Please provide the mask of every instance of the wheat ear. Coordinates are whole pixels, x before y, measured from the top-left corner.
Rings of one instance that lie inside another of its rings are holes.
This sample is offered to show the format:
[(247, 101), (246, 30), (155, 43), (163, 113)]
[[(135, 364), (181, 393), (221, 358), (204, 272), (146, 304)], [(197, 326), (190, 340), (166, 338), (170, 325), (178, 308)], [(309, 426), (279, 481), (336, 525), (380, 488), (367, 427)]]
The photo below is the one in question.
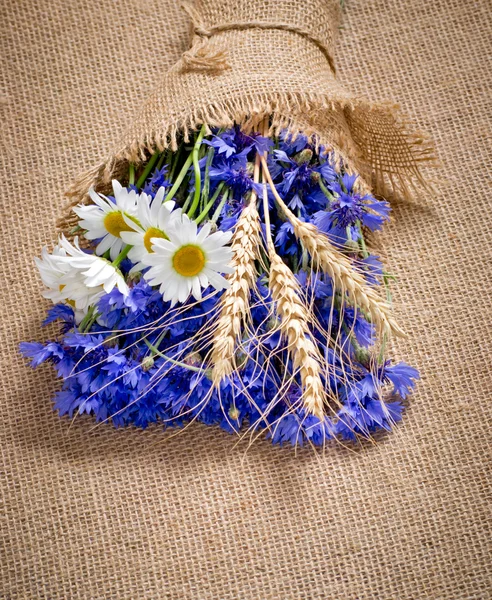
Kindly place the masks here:
[(277, 312), (280, 317), (280, 332), (287, 342), (287, 347), (293, 358), (293, 371), (299, 370), (303, 392), (302, 399), (306, 410), (322, 420), (324, 416), (325, 395), (323, 382), (320, 375), (322, 359), (316, 346), (311, 337), (308, 325), (309, 319), (307, 310), (300, 298), (300, 287), (293, 273), (275, 252), (270, 251), (270, 266), (269, 287), (272, 298), (275, 302)]
[(342, 292), (346, 292), (354, 304), (368, 313), (380, 332), (389, 336), (391, 333), (401, 336), (405, 335), (391, 314), (390, 306), (376, 292), (374, 288), (368, 285), (362, 273), (355, 269), (350, 259), (336, 249), (326, 236), (310, 223), (306, 223), (297, 218), (287, 206), (278, 193), (269, 172), (266, 161), (262, 156), (261, 160), (263, 171), (278, 204), (293, 226), (294, 232), (312, 258), (315, 265), (332, 278), (335, 287)]
[[(256, 193), (253, 189), (249, 204), (243, 209), (236, 226), (231, 244), (233, 255), (232, 266), (234, 271), (228, 278), (229, 286), (223, 294), (221, 301), (221, 310), (214, 334), (211, 355), (213, 384), (218, 387), (221, 381), (226, 377), (232, 374), (235, 368), (235, 353), (237, 341), (241, 338), (243, 323), (247, 320), (250, 313), (249, 304), (251, 289), (255, 289), (257, 273), (254, 261), (259, 257), (260, 231), (259, 217), (256, 205), (257, 197)], [(260, 163), (258, 154), (255, 169), (254, 178), (258, 180)]]
[(301, 299), (300, 286), (292, 271), (282, 260), (276, 252), (271, 233), (268, 199), (266, 185), (263, 187), (263, 205), (267, 246), (270, 261), (269, 284), (269, 289), (280, 319), (280, 334), (287, 342), (287, 348), (293, 358), (293, 372), (299, 371), (302, 389), (302, 400), (307, 412), (313, 414), (321, 420), (324, 419), (324, 405), (327, 400), (321, 375), (322, 358), (309, 330), (309, 316), (307, 308)]

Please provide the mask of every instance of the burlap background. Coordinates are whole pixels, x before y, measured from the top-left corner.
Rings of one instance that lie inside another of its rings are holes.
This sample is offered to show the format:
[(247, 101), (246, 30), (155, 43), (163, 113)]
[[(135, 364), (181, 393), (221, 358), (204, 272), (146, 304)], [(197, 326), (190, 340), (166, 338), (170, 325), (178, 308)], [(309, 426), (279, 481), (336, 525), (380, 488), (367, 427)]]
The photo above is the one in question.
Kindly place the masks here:
[(103, 427), (90, 434), (91, 419), (79, 419), (71, 429), (51, 411), (49, 399), (55, 384), (49, 367), (33, 373), (15, 353), (19, 340), (45, 336), (38, 328), (45, 308), (31, 258), (53, 235), (56, 217), (65, 201), (61, 195), (71, 177), (106, 153), (157, 74), (173, 62), (186, 43), (186, 24), (174, 1), (10, 0), (2, 3), (2, 91), (1, 225), (2, 229), (1, 358), (2, 547), (0, 597), (8, 599), (125, 598), (264, 599), (484, 599), (490, 597), (490, 511), (488, 489), (490, 446), (491, 233), (490, 73), (485, 59), (491, 54), (491, 3), (487, 0), (348, 0), (337, 61), (339, 75), (353, 90), (375, 98), (400, 99), (404, 108), (434, 135), (444, 166), (438, 200), (397, 204), (385, 240), (390, 268), (401, 277), (396, 293), (397, 314), (410, 335), (397, 351), (422, 370), (423, 380), (400, 429), (376, 446), (352, 453), (334, 447), (319, 460), (308, 450), (297, 455), (260, 441), (247, 454), (233, 449), (234, 437), (196, 425), (174, 439), (156, 430), (144, 432)]

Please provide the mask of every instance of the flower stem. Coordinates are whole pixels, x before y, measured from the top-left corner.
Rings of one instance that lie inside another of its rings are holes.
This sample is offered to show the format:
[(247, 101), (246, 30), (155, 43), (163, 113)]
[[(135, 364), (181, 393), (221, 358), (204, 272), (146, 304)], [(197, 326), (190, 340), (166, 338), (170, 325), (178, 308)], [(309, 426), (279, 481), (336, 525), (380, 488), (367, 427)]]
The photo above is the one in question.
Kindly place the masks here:
[(205, 168), (204, 180), (202, 193), (200, 203), (200, 207), (202, 211), (207, 204), (208, 198), (209, 198), (210, 184), (209, 170), (214, 157), (215, 151), (215, 147), (210, 147), (207, 152), (207, 158)]
[(88, 311), (82, 320), (79, 324), (78, 329), (79, 327), (79, 331), (83, 333), (86, 329), (88, 323), (93, 315), (95, 308), (94, 304), (93, 305), (89, 307)]
[(211, 223), (216, 223), (227, 200), (229, 193), (230, 189), (226, 189), (222, 197), (221, 201), (215, 211), (211, 219)]
[(129, 185), (133, 185), (135, 182), (135, 165), (132, 163), (130, 163), (129, 166)]
[(209, 212), (213, 205), (216, 201), (224, 185), (223, 181), (219, 183), (213, 196), (200, 214), (195, 221), (198, 224), (202, 222), (208, 215)]
[(170, 171), (169, 176), (169, 180), (172, 181), (178, 164), (185, 146), (184, 147), (184, 143), (181, 143), (178, 148), (177, 152), (171, 152), (169, 158), (169, 165)]
[(155, 341), (153, 345), (153, 349), (151, 349), (151, 352), (153, 356), (158, 350), (160, 344), (164, 338), (167, 333), (168, 330), (166, 328), (158, 337)]
[(334, 198), (333, 194), (330, 193), (328, 189), (325, 185), (322, 180), (322, 178), (320, 175), (319, 182), (318, 181), (319, 185), (323, 193), (330, 202), (332, 202)]
[(91, 331), (90, 330), (91, 328), (94, 323), (100, 314), (96, 312), (96, 313), (92, 315), (85, 328), (85, 332)]
[(201, 175), (199, 161), (199, 152), (205, 132), (205, 125), (202, 125), (202, 127), (195, 143), (192, 153), (192, 159), (194, 168), (195, 180), (195, 185), (194, 198), (191, 206), (188, 212), (188, 216), (192, 218), (196, 211), (200, 200), (201, 190)]
[(131, 245), (127, 245), (118, 256), (118, 257), (111, 263), (116, 269), (121, 263), (127, 256), (132, 247)]
[(369, 256), (369, 252), (368, 252), (360, 221), (357, 221), (356, 225), (359, 233), (359, 241), (363, 257), (366, 258)]
[(144, 337), (144, 342), (154, 355), (158, 355), (171, 363), (182, 367), (203, 374), (204, 370), (173, 359), (160, 352), (158, 349), (145, 338)]
[(156, 169), (159, 170), (161, 169), (164, 163), (168, 156), (168, 151), (164, 151), (160, 156), (160, 158), (156, 166)]
[(150, 172), (157, 161), (159, 157), (159, 153), (155, 152), (151, 157), (148, 162), (144, 170), (138, 180), (137, 179), (136, 187), (140, 189), (145, 182)]
[(174, 196), (179, 188), (189, 169), (192, 163), (193, 159), (192, 152), (189, 155), (170, 190), (166, 196), (164, 201), (171, 200)]
[(193, 191), (190, 191), (183, 205), (182, 210), (183, 213), (186, 214), (186, 212), (193, 196)]

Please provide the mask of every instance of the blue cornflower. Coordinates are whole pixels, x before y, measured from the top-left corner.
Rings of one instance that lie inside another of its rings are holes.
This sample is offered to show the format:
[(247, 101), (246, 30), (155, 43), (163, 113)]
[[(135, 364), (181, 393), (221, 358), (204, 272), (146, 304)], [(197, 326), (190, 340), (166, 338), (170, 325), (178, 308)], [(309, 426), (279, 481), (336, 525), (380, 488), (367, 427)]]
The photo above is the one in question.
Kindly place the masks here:
[(258, 153), (263, 153), (268, 152), (273, 145), (272, 140), (262, 136), (256, 132), (252, 132), (248, 134), (244, 133), (239, 126), (235, 127), (213, 136), (211, 140), (205, 140), (204, 143), (214, 147), (219, 155), (222, 154), (228, 159), (235, 155), (244, 154), (248, 154), (250, 150), (254, 147)]
[(418, 370), (403, 362), (401, 362), (395, 365), (391, 365), (390, 361), (386, 361), (381, 373), (381, 379), (386, 382), (391, 382), (393, 385), (393, 392), (399, 395), (403, 400), (407, 397), (415, 387), (415, 381), (420, 378)]
[(56, 362), (64, 356), (64, 351), (61, 345), (56, 342), (49, 342), (45, 344), (42, 344), (38, 342), (21, 342), (19, 346), (21, 354), (27, 358), (31, 358), (31, 366), (34, 368), (47, 361)]
[(274, 159), (270, 162), (274, 179), (279, 181), (277, 188), (290, 208), (295, 211), (300, 213), (305, 217), (309, 217), (314, 210), (326, 205), (327, 199), (319, 184), (321, 177), (327, 183), (333, 181), (334, 171), (328, 163), (319, 164), (311, 163), (312, 151), (308, 149), (305, 156), (298, 155), (292, 159), (284, 150), (274, 150)]
[(166, 164), (159, 169), (156, 168), (153, 172), (150, 177), (148, 177), (142, 189), (143, 192), (153, 197), (159, 188), (163, 187), (166, 189), (172, 187), (172, 182), (167, 179), (168, 167)]
[(336, 194), (335, 199), (330, 204), (326, 210), (317, 212), (314, 216), (313, 221), (320, 230), (332, 236), (336, 241), (343, 243), (348, 239), (347, 230), (349, 231), (351, 240), (359, 240), (360, 234), (357, 224), (359, 223), (373, 231), (379, 229), (388, 218), (390, 207), (386, 201), (379, 201), (369, 195), (362, 195), (353, 189), (358, 176), (345, 174), (342, 178), (333, 184), (333, 190)]
[(374, 344), (376, 331), (375, 326), (367, 321), (360, 312), (351, 307), (345, 307), (343, 313), (343, 317), (348, 330), (352, 331), (358, 344), (363, 347), (366, 348)]
[(302, 391), (298, 385), (292, 385), (287, 393), (286, 402), (274, 409), (269, 419), (270, 427), (267, 437), (271, 437), (272, 443), (282, 445), (285, 443), (302, 446), (308, 441), (315, 445), (323, 445), (332, 435), (330, 430), (332, 425), (327, 418), (323, 423), (315, 416), (307, 414), (301, 403), (301, 399)]
[(384, 273), (382, 263), (379, 257), (375, 255), (369, 255), (360, 261), (361, 268), (365, 273), (366, 278), (368, 282), (373, 285), (377, 285), (380, 284), (380, 277), (382, 277)]
[(297, 153), (302, 151), (307, 147), (311, 147), (307, 136), (303, 134), (299, 134), (294, 137), (294, 135), (286, 130), (285, 130), (280, 133), (280, 142), (279, 146), (282, 151), (289, 155)]
[(45, 326), (57, 320), (61, 320), (63, 323), (62, 329), (62, 333), (64, 333), (75, 326), (75, 317), (73, 308), (71, 306), (63, 304), (57, 304), (48, 309), (47, 316), (43, 322), (44, 327)]
[(226, 161), (219, 161), (210, 168), (209, 172), (211, 181), (217, 182), (222, 181), (232, 190), (232, 197), (237, 198), (243, 196), (254, 187), (259, 194), (261, 191), (261, 185), (253, 182), (251, 169), (248, 164), (246, 156), (244, 152), (235, 156), (234, 160)]
[(290, 221), (286, 221), (281, 225), (276, 234), (275, 241), (276, 248), (279, 254), (283, 256), (288, 255), (297, 255), (301, 250), (294, 232), (293, 226)]
[(367, 374), (363, 379), (356, 383), (348, 383), (342, 393), (343, 407), (337, 413), (338, 418), (333, 429), (335, 433), (345, 439), (356, 440), (356, 433), (366, 436), (380, 429), (391, 430), (392, 423), (401, 419), (402, 407), (399, 402), (384, 403), (378, 396), (373, 374)]

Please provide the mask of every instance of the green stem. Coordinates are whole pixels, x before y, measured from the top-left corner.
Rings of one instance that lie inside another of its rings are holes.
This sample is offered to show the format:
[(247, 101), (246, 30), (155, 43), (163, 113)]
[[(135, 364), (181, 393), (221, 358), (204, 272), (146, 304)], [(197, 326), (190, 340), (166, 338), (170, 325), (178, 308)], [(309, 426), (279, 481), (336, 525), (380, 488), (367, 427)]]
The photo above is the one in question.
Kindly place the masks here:
[(154, 355), (158, 350), (160, 344), (164, 338), (167, 333), (167, 330), (164, 330), (158, 337), (154, 343), (153, 345), (153, 349), (151, 349), (152, 355)]
[(368, 252), (360, 221), (357, 221), (357, 226), (359, 234), (359, 241), (363, 257), (366, 258), (369, 256), (369, 252)]
[(392, 297), (389, 279), (390, 279), (390, 277), (387, 273), (383, 271), (383, 280), (386, 292), (386, 296), (388, 304), (392, 304)]
[(101, 313), (95, 313), (88, 322), (85, 328), (85, 331), (88, 332), (91, 328), (94, 323), (100, 314)]
[(178, 151), (170, 154), (170, 158), (169, 162), (170, 168), (169, 180), (172, 181), (178, 164), (181, 157), (181, 155), (184, 149), (184, 142), (179, 145)]
[(160, 156), (160, 158), (157, 164), (156, 169), (159, 170), (161, 169), (164, 163), (164, 162), (167, 158), (168, 152), (164, 151)]
[(144, 170), (138, 180), (137, 179), (136, 187), (140, 189), (145, 182), (149, 174), (156, 162), (159, 157), (159, 153), (155, 152), (151, 157), (148, 162)]
[(192, 158), (194, 170), (195, 178), (195, 185), (194, 198), (191, 206), (188, 212), (188, 215), (191, 219), (197, 210), (200, 199), (201, 191), (201, 175), (199, 161), (199, 152), (205, 132), (205, 125), (202, 125), (202, 127), (195, 143), (192, 153)]
[(186, 214), (186, 212), (193, 196), (193, 191), (191, 191), (188, 195), (183, 205), (182, 210), (183, 213)]
[(194, 366), (186, 364), (171, 358), (162, 353), (152, 344), (144, 337), (144, 342), (154, 355), (157, 355), (174, 364), (182, 367), (203, 374), (204, 370)]
[(132, 163), (130, 163), (129, 166), (129, 185), (133, 185), (135, 182), (135, 165)]
[(196, 221), (197, 224), (201, 223), (208, 215), (209, 211), (212, 207), (213, 205), (216, 201), (224, 185), (224, 181), (220, 182), (213, 196), (204, 209), (197, 218)]
[(87, 313), (86, 314), (80, 323), (78, 327), (80, 332), (85, 332), (88, 323), (91, 319), (93, 315), (95, 308), (95, 306), (90, 306)]
[(209, 196), (210, 188), (210, 181), (209, 172), (214, 156), (215, 152), (215, 148), (210, 147), (207, 152), (207, 158), (205, 168), (204, 180), (203, 189), (200, 202), (200, 207), (203, 212), (204, 205), (206, 207)]
[(327, 199), (331, 202), (333, 201), (334, 197), (329, 191), (328, 189), (323, 182), (321, 177), (320, 175), (319, 184), (320, 188)]
[(172, 187), (166, 196), (165, 201), (171, 200), (174, 196), (179, 188), (189, 169), (192, 163), (193, 159), (192, 153), (190, 153), (175, 181)]
[(378, 361), (380, 364), (384, 362), (384, 358), (386, 349), (387, 342), (387, 338), (386, 334), (384, 334), (380, 350), (378, 358)]
[(127, 245), (118, 256), (111, 264), (116, 268), (121, 264), (121, 262), (125, 259), (132, 247), (131, 245)]
[(229, 190), (227, 188), (223, 195), (221, 201), (215, 211), (211, 219), (211, 223), (216, 223), (227, 200), (229, 194)]

